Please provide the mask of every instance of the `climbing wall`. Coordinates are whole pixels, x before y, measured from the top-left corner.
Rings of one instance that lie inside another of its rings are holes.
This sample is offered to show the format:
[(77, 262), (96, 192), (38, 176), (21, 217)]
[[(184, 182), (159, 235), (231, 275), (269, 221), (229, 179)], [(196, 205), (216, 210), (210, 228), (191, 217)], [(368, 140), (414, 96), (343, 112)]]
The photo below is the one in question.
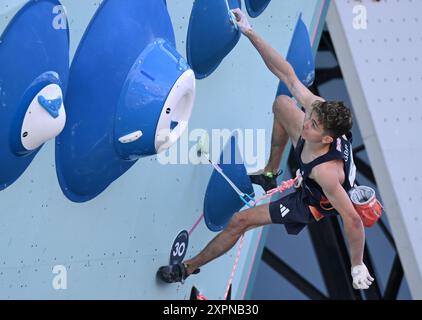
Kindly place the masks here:
[[(265, 67), (258, 54), (246, 39), (242, 38), (214, 73), (206, 79), (197, 82), (196, 101), (188, 129), (178, 142), (168, 151), (177, 157), (177, 163), (164, 165), (156, 155), (140, 159), (127, 173), (115, 181), (95, 199), (82, 203), (70, 202), (64, 195), (57, 180), (54, 141), (47, 141), (28, 168), (16, 182), (0, 193), (0, 298), (8, 299), (188, 299), (193, 285), (209, 298), (224, 299), (228, 286), (232, 282), (232, 299), (247, 298), (259, 259), (264, 232), (262, 228), (247, 233), (243, 241), (226, 254), (203, 268), (200, 274), (189, 278), (184, 284), (163, 284), (156, 279), (155, 272), (160, 265), (168, 264), (173, 242), (181, 231), (186, 231), (190, 237), (185, 257), (196, 255), (216, 234), (207, 228), (203, 218), (204, 196), (212, 171), (210, 164), (193, 164), (186, 154), (195, 154), (197, 138), (195, 129), (205, 130), (211, 135), (213, 129), (226, 129), (229, 133), (239, 128), (244, 135), (247, 128), (252, 131), (252, 143), (257, 144), (258, 138), (265, 142), (265, 152), (245, 164), (249, 172), (261, 168), (268, 157), (272, 123), (271, 105), (279, 82)], [(280, 52), (286, 54), (299, 13), (310, 32), (312, 44), (317, 43), (323, 19), (321, 15), (327, 0), (301, 1), (272, 1), (259, 17), (250, 20), (256, 30)], [(66, 10), (70, 35), (70, 57), (73, 58), (85, 31), (102, 1), (63, 0)], [(173, 0), (166, 3), (172, 21), (178, 50), (185, 57), (186, 35), (193, 1)], [(0, 34), (27, 1), (0, 0)], [(221, 146), (216, 148), (218, 154), (222, 149), (225, 141), (221, 141)], [(255, 188), (255, 194), (261, 195), (263, 190)]]
[(422, 10), (422, 1), (334, 1), (327, 16), (327, 22), (348, 90), (355, 109), (362, 135), (383, 201), (413, 298), (422, 299), (422, 239), (421, 235), (422, 225), (420, 210), (422, 203), (422, 188), (419, 170), (419, 160), (422, 155), (422, 145), (418, 134), (422, 123), (422, 98), (420, 89), (422, 85), (422, 20), (420, 14)]

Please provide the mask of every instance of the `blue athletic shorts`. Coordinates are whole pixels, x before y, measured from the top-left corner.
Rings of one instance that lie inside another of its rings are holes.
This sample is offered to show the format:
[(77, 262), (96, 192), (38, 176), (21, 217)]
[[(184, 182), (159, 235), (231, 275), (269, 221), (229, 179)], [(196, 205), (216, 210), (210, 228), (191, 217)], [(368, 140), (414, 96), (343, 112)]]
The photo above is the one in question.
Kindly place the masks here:
[(294, 192), (285, 196), (280, 199), (270, 203), (269, 208), (271, 219), (273, 223), (278, 224), (283, 224), (287, 230), (288, 234), (292, 234), (296, 235), (307, 225), (316, 221), (310, 210), (309, 206), (305, 203), (301, 189)]

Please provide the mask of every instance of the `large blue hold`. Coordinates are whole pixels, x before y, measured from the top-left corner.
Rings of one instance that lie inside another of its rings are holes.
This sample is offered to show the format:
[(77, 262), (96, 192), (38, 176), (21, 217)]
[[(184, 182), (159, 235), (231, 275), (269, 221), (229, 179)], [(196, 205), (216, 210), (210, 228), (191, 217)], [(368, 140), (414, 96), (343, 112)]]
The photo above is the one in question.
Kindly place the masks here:
[[(292, 66), (299, 80), (307, 87), (311, 86), (315, 77), (315, 66), (309, 34), (307, 28), (302, 19), (302, 15), (300, 14), (294, 31), (293, 36), (287, 55), (286, 59)], [(292, 97), (292, 95), (286, 85), (280, 81), (277, 91), (277, 96), (284, 95)]]
[(32, 150), (25, 150), (21, 144), (21, 129), (24, 117), (30, 103), (44, 87), (53, 84), (58, 85), (64, 93), (67, 84), (69, 68), (69, 34), (67, 28), (55, 28), (54, 22), (58, 17), (54, 8), (60, 5), (60, 1), (52, 0), (28, 1), (13, 18), (3, 33), (0, 38), (0, 190), (4, 189), (16, 181), (28, 167), (42, 146)]
[[(228, 223), (233, 214), (239, 211), (245, 204), (225, 179), (215, 170), (214, 170), (209, 181), (205, 195), (204, 202), (204, 217), (207, 227), (212, 231), (216, 232), (222, 230)], [(220, 157), (219, 165), (228, 178), (237, 186), (240, 191), (253, 197), (254, 193), (252, 185), (249, 178), (241, 156), (237, 142), (237, 136), (233, 135), (227, 143)]]
[[(104, 0), (86, 31), (75, 55), (70, 72), (68, 93), (66, 97), (67, 113), (67, 123), (62, 133), (56, 140), (56, 154), (57, 174), (63, 193), (71, 200), (77, 202), (87, 201), (97, 196), (126, 171), (141, 157), (157, 153), (154, 141), (157, 127), (163, 114), (163, 106), (176, 80), (190, 69), (186, 62), (176, 51), (173, 29), (166, 7), (165, 1), (147, 0)], [(169, 132), (178, 130), (179, 120), (169, 123)], [(195, 75), (190, 70), (193, 81)], [(171, 116), (170, 106), (167, 113)]]
[(257, 17), (264, 11), (271, 1), (272, 0), (245, 0), (245, 5), (248, 13), (252, 18), (256, 18)]
[(201, 79), (207, 77), (216, 70), (222, 61), (230, 52), (235, 46), (239, 40), (241, 35), (237, 29), (229, 10), (241, 7), (240, 0), (196, 0), (193, 5), (189, 25), (187, 37), (187, 56), (188, 62), (194, 71), (197, 79)]

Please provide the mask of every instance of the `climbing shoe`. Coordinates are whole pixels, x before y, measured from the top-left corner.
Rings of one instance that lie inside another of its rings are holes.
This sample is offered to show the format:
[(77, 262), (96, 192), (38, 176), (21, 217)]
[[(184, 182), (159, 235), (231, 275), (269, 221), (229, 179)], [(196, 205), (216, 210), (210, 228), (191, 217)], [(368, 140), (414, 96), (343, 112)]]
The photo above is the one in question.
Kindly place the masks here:
[[(189, 276), (187, 273), (187, 265), (184, 263), (180, 263), (176, 264), (170, 265), (160, 267), (157, 272), (157, 276), (163, 281), (169, 283), (181, 282), (183, 284), (185, 279)], [(200, 272), (200, 269), (196, 269), (192, 274), (196, 274)]]
[(250, 174), (249, 177), (251, 182), (254, 184), (260, 185), (264, 190), (266, 192), (277, 187), (277, 183), (276, 179), (282, 172), (283, 171), (279, 171), (279, 172), (275, 174), (271, 172), (267, 172), (259, 171), (260, 172)]

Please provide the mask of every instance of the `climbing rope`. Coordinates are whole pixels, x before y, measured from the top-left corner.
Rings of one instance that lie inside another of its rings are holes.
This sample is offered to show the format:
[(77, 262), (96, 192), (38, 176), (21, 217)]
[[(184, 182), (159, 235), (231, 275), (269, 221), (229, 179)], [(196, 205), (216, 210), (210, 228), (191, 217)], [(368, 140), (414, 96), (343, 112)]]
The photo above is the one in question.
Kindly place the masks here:
[(231, 10), (230, 6), (228, 2), (228, 0), (224, 1), (226, 2), (229, 18), (235, 29), (238, 30), (238, 26), (236, 20), (236, 18), (234, 14)]
[(271, 197), (277, 193), (281, 193), (291, 188), (301, 181), (301, 177), (299, 173), (294, 179), (290, 179), (281, 183), (278, 187), (270, 190), (266, 192), (266, 194), (257, 200), (254, 200), (251, 195), (243, 193), (231, 180), (231, 179), (226, 176), (223, 171), (218, 165), (214, 163), (205, 155), (206, 159), (212, 164), (215, 169), (226, 181), (233, 189), (238, 195), (243, 202), (250, 208), (255, 207), (259, 203), (264, 200)]
[(270, 190), (266, 192), (266, 194), (262, 197), (255, 201), (254, 202), (254, 206), (255, 206), (260, 202), (266, 199), (271, 197), (275, 194), (277, 193), (281, 193), (293, 187), (299, 179), (299, 176), (298, 176), (293, 179), (291, 179), (284, 181), (276, 188)]
[(231, 180), (231, 179), (226, 176), (221, 167), (213, 162), (209, 158), (206, 154), (202, 154), (215, 169), (226, 181), (238, 195), (240, 198), (245, 204), (246, 205), (250, 207), (252, 207), (255, 205), (251, 205), (250, 202), (255, 200), (251, 197), (251, 196), (242, 192)]

